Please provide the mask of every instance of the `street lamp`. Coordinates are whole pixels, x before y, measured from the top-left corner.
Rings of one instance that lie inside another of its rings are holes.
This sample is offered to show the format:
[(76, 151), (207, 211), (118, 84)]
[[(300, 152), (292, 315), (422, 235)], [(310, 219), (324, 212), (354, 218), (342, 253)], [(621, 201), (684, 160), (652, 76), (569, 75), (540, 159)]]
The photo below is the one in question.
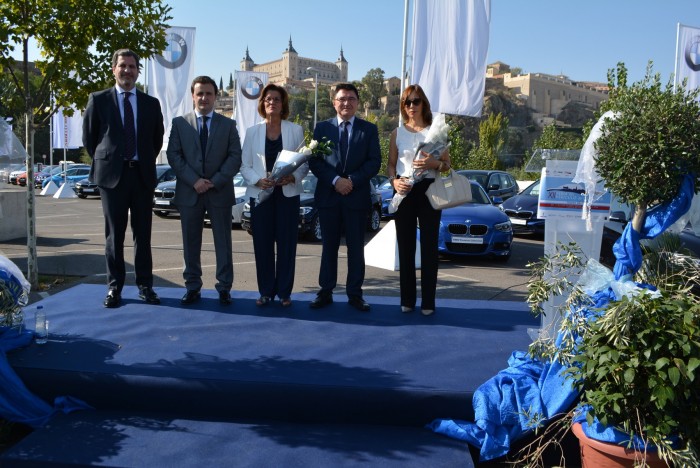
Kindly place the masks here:
[(314, 128), (315, 128), (317, 121), (317, 117), (318, 95), (318, 73), (322, 71), (312, 67), (307, 67), (306, 71), (309, 72), (314, 72), (315, 76), (315, 90), (314, 113)]

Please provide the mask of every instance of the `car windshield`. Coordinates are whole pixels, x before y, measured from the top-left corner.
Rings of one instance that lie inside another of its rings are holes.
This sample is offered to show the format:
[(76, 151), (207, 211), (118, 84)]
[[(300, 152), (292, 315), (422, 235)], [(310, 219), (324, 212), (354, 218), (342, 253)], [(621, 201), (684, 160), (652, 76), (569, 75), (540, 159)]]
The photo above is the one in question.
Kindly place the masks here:
[(467, 203), (476, 204), (488, 204), (488, 205), (492, 204), (488, 196), (484, 191), (483, 188), (477, 185), (471, 184), (472, 194), (472, 200)]
[(482, 187), (486, 187), (487, 186), (488, 178), (486, 174), (470, 173), (465, 173), (462, 175), (464, 175), (469, 179), (475, 181), (481, 185)]
[(247, 185), (243, 176), (239, 173), (234, 177), (233, 182), (234, 187), (246, 187)]
[(524, 195), (528, 195), (536, 197), (539, 197), (540, 189), (540, 181), (538, 180), (525, 189), (522, 193)]

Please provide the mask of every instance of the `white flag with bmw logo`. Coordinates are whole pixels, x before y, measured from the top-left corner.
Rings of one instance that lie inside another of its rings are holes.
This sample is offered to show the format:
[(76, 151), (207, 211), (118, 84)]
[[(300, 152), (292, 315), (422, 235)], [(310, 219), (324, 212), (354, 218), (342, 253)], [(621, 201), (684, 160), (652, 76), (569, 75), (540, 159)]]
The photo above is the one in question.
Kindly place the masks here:
[(190, 88), (191, 82), (194, 78), (194, 65), (193, 54), (196, 28), (184, 27), (173, 27), (166, 30), (166, 37), (167, 45), (165, 50), (148, 61), (147, 70), (148, 94), (159, 99), (163, 113), (165, 130), (163, 152), (167, 147), (172, 119), (192, 111), (193, 107)]
[(695, 89), (700, 87), (700, 28), (696, 28), (678, 24), (678, 29), (676, 59), (676, 83), (682, 83), (683, 79), (687, 79), (687, 84), (686, 89), (690, 90)]
[(241, 143), (244, 141), (246, 130), (250, 127), (262, 121), (262, 117), (258, 113), (258, 99), (263, 89), (268, 82), (268, 73), (264, 72), (236, 71), (236, 107), (234, 116)]

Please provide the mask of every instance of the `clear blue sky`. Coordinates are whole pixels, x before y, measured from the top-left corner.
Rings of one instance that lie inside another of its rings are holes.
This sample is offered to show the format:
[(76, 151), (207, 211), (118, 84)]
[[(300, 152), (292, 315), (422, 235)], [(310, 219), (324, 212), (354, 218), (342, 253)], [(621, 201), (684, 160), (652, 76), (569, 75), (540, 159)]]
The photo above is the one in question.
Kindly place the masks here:
[[(300, 56), (330, 61), (336, 61), (341, 47), (349, 64), (349, 79), (358, 81), (372, 68), (381, 67), (387, 77), (400, 75), (404, 16), (404, 0), (263, 0), (256, 2), (237, 0), (169, 0), (172, 9), (170, 25), (195, 27), (197, 31), (195, 50), (195, 74), (205, 74), (228, 83), (229, 74), (236, 71), (247, 47), (257, 64), (279, 59), (291, 35), (294, 46)], [(577, 81), (607, 81), (607, 70), (621, 60), (628, 66), (630, 82), (643, 78), (647, 61), (652, 60), (665, 82), (674, 70), (677, 22), (700, 28), (700, 0), (687, 0), (492, 0), (488, 62), (501, 61), (521, 68), (526, 72), (540, 72), (556, 75), (562, 73)], [(414, 3), (409, 1), (409, 14)]]
[[(247, 47), (257, 64), (279, 59), (291, 35), (294, 46), (300, 56), (330, 61), (336, 61), (341, 47), (349, 64), (349, 79), (360, 80), (370, 68), (381, 67), (387, 77), (400, 75), (403, 32), (404, 0), (263, 0), (257, 3), (238, 0), (213, 0), (205, 3), (192, 0), (169, 0), (172, 11), (171, 25), (196, 27), (195, 74), (207, 74), (218, 80), (223, 76), (226, 85), (230, 73), (236, 71)], [(650, 58), (665, 82), (674, 70), (677, 22), (700, 28), (700, 0), (590, 0), (583, 2), (564, 0), (492, 0), (488, 62), (501, 61), (529, 72), (568, 75), (572, 80), (606, 82), (607, 70), (621, 60), (628, 66), (630, 82), (643, 78), (647, 62)], [(409, 15), (414, 2), (409, 1)]]

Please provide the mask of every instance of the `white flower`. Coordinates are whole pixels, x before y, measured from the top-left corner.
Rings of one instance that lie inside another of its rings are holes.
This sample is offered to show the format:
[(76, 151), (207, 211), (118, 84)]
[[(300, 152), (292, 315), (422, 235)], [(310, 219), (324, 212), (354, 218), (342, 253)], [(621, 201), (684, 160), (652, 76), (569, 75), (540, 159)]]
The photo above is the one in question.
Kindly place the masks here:
[(309, 149), (313, 151), (318, 145), (318, 141), (312, 139), (309, 144)]
[(306, 146), (304, 146), (300, 151), (301, 154), (308, 156), (312, 155), (312, 149)]

